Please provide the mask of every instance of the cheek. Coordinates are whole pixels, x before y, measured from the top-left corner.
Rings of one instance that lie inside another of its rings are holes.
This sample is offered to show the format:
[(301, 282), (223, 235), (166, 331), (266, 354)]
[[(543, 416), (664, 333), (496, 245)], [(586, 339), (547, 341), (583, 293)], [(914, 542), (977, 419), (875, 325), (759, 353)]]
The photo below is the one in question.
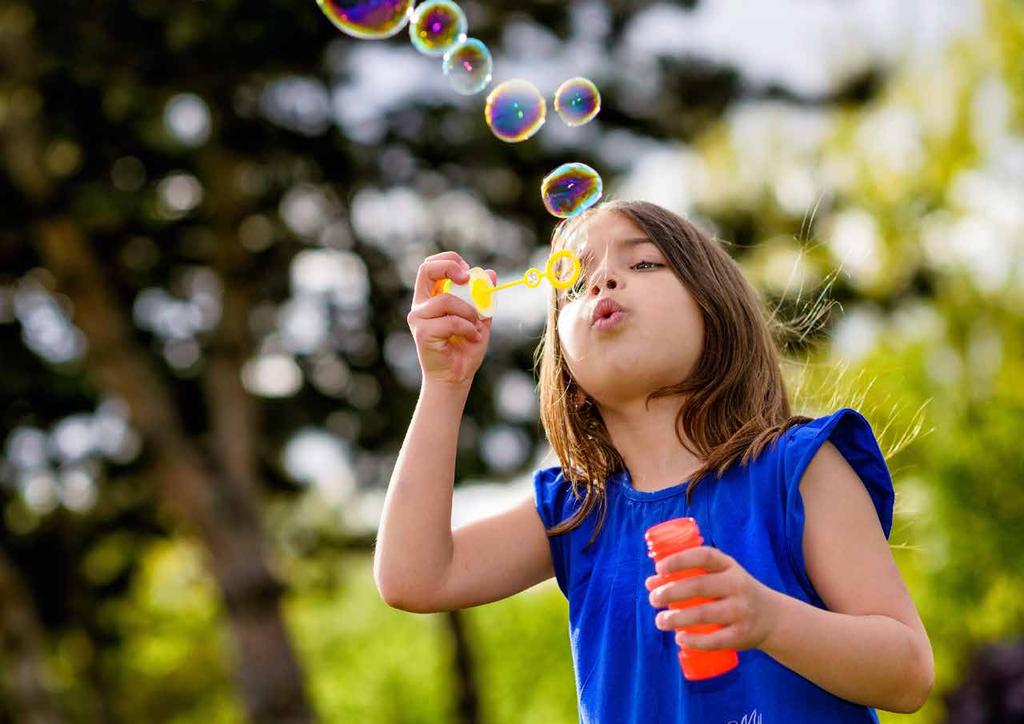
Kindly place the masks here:
[[(686, 298), (678, 298), (658, 310), (658, 318), (660, 322), (651, 333), (651, 337), (665, 350), (671, 349), (673, 358), (682, 358), (692, 363), (699, 359), (703, 346), (703, 338), (704, 334), (702, 316), (691, 300)], [(672, 333), (666, 338), (663, 326), (671, 329)]]
[(565, 356), (569, 359), (579, 358), (583, 342), (583, 333), (578, 312), (575, 305), (569, 304), (560, 310), (557, 320), (557, 333)]

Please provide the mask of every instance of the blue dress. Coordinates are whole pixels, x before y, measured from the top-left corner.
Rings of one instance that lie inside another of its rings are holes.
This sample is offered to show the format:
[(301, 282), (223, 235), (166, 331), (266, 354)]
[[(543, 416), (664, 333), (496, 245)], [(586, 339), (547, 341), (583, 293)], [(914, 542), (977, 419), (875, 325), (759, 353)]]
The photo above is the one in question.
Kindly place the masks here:
[[(825, 439), (836, 446), (866, 486), (887, 539), (891, 531), (894, 497), (893, 481), (868, 421), (857, 411), (844, 407), (831, 414), (793, 427), (746, 466), (734, 465), (721, 479), (705, 478), (692, 493), (690, 506), (685, 497), (686, 482), (652, 492), (634, 490), (626, 470), (616, 473), (607, 481), (608, 505), (603, 527), (593, 544), (585, 550), (600, 511), (596, 508), (576, 530), (549, 539), (557, 584), (569, 602), (568, 625), (581, 724), (660, 724), (670, 722), (704, 724), (862, 724), (879, 721), (874, 709), (839, 698), (757, 649), (738, 651), (739, 666), (726, 674), (702, 681), (687, 681), (681, 673), (673, 631), (658, 630), (644, 580), (655, 572), (644, 541), (644, 530), (657, 523), (684, 515), (697, 519), (705, 544), (726, 552), (762, 584), (818, 607), (827, 608), (808, 579), (802, 549), (804, 510), (798, 487), (804, 471)], [(533, 475), (537, 509), (548, 528), (568, 518), (579, 504), (558, 466), (539, 469)]]

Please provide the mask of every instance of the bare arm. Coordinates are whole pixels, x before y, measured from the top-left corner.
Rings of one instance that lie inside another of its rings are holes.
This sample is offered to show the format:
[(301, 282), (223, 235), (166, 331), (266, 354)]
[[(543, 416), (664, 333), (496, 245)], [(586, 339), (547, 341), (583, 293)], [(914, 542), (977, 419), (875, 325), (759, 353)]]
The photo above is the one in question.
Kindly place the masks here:
[(554, 576), (550, 545), (532, 495), (513, 507), (493, 516), (467, 524), (454, 531), (453, 557), (436, 598), (429, 602), (429, 610), (436, 611), (471, 607), (503, 599)]
[(490, 334), (490, 320), (480, 320), (472, 306), (451, 294), (431, 294), (437, 281), (446, 277), (461, 281), (468, 279), (467, 266), (455, 252), (443, 252), (427, 259), (419, 269), (412, 309), (408, 317), (423, 372), (421, 393), (388, 487), (374, 555), (374, 578), (381, 596), (390, 606), (416, 612), (447, 610), (475, 605), (505, 597), (553, 575), (550, 551), (542, 522), (530, 499), (499, 515), (451, 530), (452, 501), (458, 430), (472, 380), (483, 358)]
[(465, 392), (424, 387), (385, 498), (384, 509), (375, 552), (374, 572), (379, 592), (389, 605), (403, 610), (422, 613), (465, 608), (499, 600), (519, 592), (553, 576), (553, 567), (548, 541), (532, 495), (506, 511), (451, 530), (454, 461), (459, 420), (465, 400)]
[(807, 513), (802, 545), (809, 577), (830, 610), (824, 610), (778, 592), (778, 625), (763, 648), (769, 655), (829, 691), (851, 701), (896, 712), (913, 713), (922, 707), (934, 684), (934, 661), (928, 636), (890, 550), (865, 487), (839, 451), (827, 440), (811, 461), (799, 486)]
[(469, 387), (424, 384), (386, 493), (374, 555), (374, 577), (382, 597), (391, 605), (404, 608), (413, 599), (424, 599), (438, 587), (452, 558), (451, 512), (457, 439), (461, 418)]

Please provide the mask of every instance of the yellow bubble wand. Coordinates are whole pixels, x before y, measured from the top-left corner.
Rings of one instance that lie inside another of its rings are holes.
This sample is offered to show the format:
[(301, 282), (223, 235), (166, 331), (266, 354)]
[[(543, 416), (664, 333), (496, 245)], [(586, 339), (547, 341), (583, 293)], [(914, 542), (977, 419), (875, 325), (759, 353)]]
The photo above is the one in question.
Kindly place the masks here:
[[(552, 286), (557, 289), (569, 288), (578, 279), (581, 269), (581, 264), (575, 253), (569, 249), (562, 249), (552, 254), (549, 258), (544, 271), (536, 268), (529, 268), (520, 279), (495, 286), (486, 271), (479, 267), (474, 267), (469, 270), (469, 280), (459, 285), (448, 278), (439, 280), (435, 283), (431, 296), (435, 296), (442, 293), (450, 293), (473, 305), (482, 317), (492, 317), (494, 312), (493, 294), (498, 291), (522, 284), (532, 288), (539, 286), (543, 279), (547, 278)], [(569, 276), (563, 279), (557, 276), (555, 269), (561, 259), (568, 259), (572, 266)]]

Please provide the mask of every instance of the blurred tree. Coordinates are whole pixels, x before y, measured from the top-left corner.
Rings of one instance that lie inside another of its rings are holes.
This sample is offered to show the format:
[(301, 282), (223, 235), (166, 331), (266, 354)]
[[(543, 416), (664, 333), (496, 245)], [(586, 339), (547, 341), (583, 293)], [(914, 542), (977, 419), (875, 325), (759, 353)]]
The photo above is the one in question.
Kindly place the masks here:
[(22, 587), (18, 574), (0, 550), (0, 650), (3, 654), (0, 663), (5, 670), (3, 696), (0, 701), (10, 702), (6, 708), (18, 714), (18, 721), (28, 724), (55, 724), (64, 721), (55, 705), (52, 676), (49, 665), (45, 658), (42, 631), (35, 609)]
[(963, 682), (953, 691), (947, 693), (944, 697), (947, 707), (947, 724), (1019, 724), (1024, 721), (1024, 643), (1019, 641), (983, 646), (974, 652), (968, 665)]

